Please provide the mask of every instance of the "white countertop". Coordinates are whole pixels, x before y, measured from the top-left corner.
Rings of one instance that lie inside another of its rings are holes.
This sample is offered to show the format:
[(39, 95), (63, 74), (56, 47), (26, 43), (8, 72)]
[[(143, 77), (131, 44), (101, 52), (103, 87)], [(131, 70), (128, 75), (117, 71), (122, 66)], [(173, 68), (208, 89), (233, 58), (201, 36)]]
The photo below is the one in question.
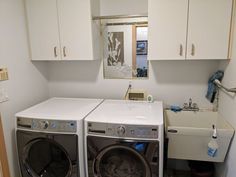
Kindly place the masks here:
[(36, 105), (16, 114), (16, 117), (34, 118), (45, 119), (66, 120), (80, 120), (84, 118), (93, 110), (104, 100), (102, 99), (97, 99), (77, 98), (52, 98), (50, 99), (45, 101), (41, 103)]
[(117, 100), (105, 100), (103, 103), (84, 119), (86, 120), (84, 121), (95, 122), (119, 124), (145, 125), (162, 125), (163, 123), (163, 106), (162, 102), (156, 102), (150, 103), (142, 101), (137, 101)]

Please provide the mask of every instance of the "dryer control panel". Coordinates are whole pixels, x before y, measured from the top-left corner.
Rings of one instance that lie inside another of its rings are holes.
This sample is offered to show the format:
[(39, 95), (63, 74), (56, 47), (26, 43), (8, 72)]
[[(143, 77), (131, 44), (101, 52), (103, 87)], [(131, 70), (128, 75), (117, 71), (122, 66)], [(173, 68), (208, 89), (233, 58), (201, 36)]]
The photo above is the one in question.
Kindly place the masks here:
[(93, 135), (91, 134), (97, 135), (101, 135), (115, 137), (135, 138), (150, 139), (158, 139), (158, 126), (140, 125), (128, 125), (112, 124), (100, 123), (92, 122), (88, 122), (87, 124), (87, 128), (88, 134)]
[(17, 118), (17, 128), (33, 130), (41, 131), (60, 132), (76, 132), (77, 130), (77, 123), (76, 121), (64, 120), (49, 120), (41, 119), (23, 118)]

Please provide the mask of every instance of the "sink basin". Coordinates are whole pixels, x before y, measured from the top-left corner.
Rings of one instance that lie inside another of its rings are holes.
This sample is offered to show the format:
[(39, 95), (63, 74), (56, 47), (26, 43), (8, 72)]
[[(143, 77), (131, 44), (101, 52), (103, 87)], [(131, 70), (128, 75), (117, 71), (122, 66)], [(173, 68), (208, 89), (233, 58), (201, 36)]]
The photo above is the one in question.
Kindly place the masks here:
[[(180, 159), (191, 160), (196, 160), (218, 162), (223, 162), (227, 153), (230, 143), (234, 133), (234, 129), (225, 121), (220, 114), (216, 112), (206, 111), (199, 111), (195, 112), (191, 111), (182, 111), (176, 113), (166, 109), (165, 114), (165, 132), (168, 139), (168, 158)], [(217, 142), (219, 146), (215, 157), (208, 156), (207, 151), (208, 144), (211, 139), (213, 132), (212, 125), (214, 124), (216, 126), (218, 135)]]

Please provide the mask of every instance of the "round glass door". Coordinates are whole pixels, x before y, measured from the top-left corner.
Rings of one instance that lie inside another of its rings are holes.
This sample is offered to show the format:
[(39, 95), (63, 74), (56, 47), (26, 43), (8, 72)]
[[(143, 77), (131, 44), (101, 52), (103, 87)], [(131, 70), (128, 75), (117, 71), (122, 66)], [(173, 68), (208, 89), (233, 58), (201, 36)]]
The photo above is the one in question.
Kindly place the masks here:
[(115, 145), (104, 148), (102, 151), (100, 151), (94, 161), (93, 166), (93, 170), (94, 176), (99, 177), (147, 177), (151, 177), (151, 170), (145, 158), (138, 152), (134, 149), (127, 146), (119, 145)]
[(72, 168), (72, 164), (70, 159), (67, 153), (63, 147), (59, 144), (52, 140), (44, 138), (40, 138), (32, 141), (26, 145), (24, 149), (23, 156), (23, 163), (29, 175), (33, 177), (69, 177), (71, 176)]

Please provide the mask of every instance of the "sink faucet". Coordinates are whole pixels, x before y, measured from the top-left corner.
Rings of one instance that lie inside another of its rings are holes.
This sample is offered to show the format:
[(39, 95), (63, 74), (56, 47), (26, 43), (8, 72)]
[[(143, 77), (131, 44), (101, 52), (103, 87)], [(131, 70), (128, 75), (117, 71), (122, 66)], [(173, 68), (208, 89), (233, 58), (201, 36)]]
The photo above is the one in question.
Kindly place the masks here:
[(189, 101), (189, 105), (188, 103), (190, 109), (192, 106), (192, 99), (190, 97)]
[(197, 103), (193, 103), (192, 99), (190, 97), (189, 102), (190, 103), (184, 103), (183, 108), (182, 110), (185, 111), (199, 111), (199, 109)]

